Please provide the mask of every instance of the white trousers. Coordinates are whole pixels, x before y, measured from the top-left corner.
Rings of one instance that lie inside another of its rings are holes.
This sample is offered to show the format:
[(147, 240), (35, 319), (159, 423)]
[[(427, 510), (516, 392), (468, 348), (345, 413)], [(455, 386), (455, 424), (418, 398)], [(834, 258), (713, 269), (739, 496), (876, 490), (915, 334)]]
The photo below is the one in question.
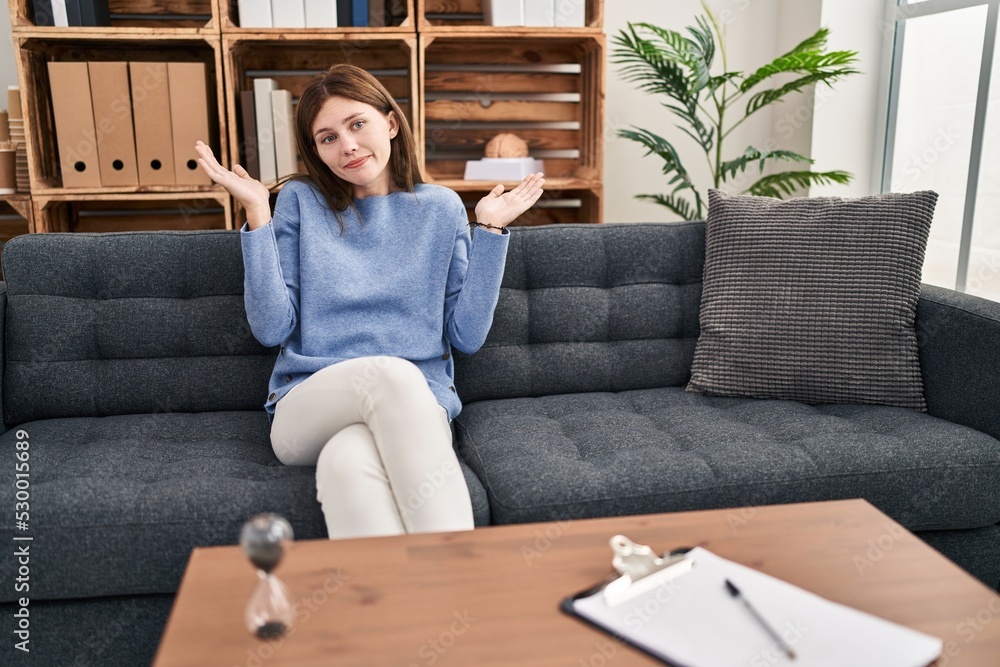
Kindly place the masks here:
[(270, 436), (275, 455), (285, 465), (316, 466), (317, 500), (321, 503), (330, 539), (421, 532), (471, 530), (474, 526), (470, 496), (454, 450), (447, 411), (438, 404), (422, 372), (413, 363), (400, 358), (383, 356), (356, 358), (321, 369), (292, 389), (276, 405)]

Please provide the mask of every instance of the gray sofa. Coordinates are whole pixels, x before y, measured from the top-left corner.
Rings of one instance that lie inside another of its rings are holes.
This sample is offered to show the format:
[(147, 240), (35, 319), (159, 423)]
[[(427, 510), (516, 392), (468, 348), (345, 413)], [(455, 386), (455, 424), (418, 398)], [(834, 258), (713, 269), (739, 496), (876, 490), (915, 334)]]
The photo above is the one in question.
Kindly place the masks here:
[[(697, 337), (705, 224), (683, 223), (543, 226), (513, 230), (501, 297), (489, 339), (475, 356), (456, 355), (456, 384), (466, 406), (454, 425), (462, 467), (473, 498), (477, 525), (860, 497), (867, 499), (992, 587), (1000, 582), (1000, 304), (927, 286), (918, 306), (918, 331), (929, 413), (881, 406), (823, 405), (713, 397), (684, 392)], [(3, 634), (0, 664), (137, 665), (150, 662), (192, 547), (236, 543), (241, 523), (253, 513), (275, 510), (289, 519), (299, 540), (326, 537), (311, 468), (283, 467), (271, 452), (263, 403), (275, 352), (256, 343), (245, 320), (239, 232), (184, 232), (34, 235), (15, 238), (3, 249), (3, 396), (5, 480), (1, 493), (3, 534), (30, 535), (30, 656), (12, 650), (16, 559), (1, 557)], [(14, 526), (16, 442), (29, 442), (30, 517), (25, 532)]]

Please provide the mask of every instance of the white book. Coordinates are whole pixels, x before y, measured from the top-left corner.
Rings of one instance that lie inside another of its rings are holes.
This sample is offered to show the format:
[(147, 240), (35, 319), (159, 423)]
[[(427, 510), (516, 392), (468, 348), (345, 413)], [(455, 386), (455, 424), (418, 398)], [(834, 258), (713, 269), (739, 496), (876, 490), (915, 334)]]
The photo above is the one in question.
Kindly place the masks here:
[(556, 27), (585, 27), (586, 0), (554, 0), (554, 18)]
[(531, 26), (554, 27), (554, 8), (556, 0), (524, 0), (524, 26)]
[(296, 173), (297, 169), (297, 150), (295, 140), (295, 119), (292, 112), (292, 96), (289, 90), (276, 90), (271, 92), (276, 159), (276, 172), (277, 178)]
[(305, 9), (303, 0), (274, 0), (272, 3), (272, 27), (279, 28), (302, 28), (306, 27)]
[(268, 28), (272, 27), (271, 0), (239, 0), (238, 5), (240, 27), (247, 28)]
[(525, 25), (524, 0), (483, 0), (482, 4), (484, 16), (484, 21), (485, 25), (497, 26), (521, 26)]
[(543, 160), (528, 157), (524, 158), (482, 158), (478, 160), (467, 160), (464, 175), (464, 180), (506, 181), (519, 181), (530, 174), (538, 172), (544, 173), (545, 169)]
[(255, 113), (257, 126), (258, 160), (260, 172), (260, 181), (266, 185), (276, 179), (276, 154), (275, 150), (272, 103), (271, 92), (277, 89), (276, 80), (268, 78), (256, 78), (254, 82), (254, 89)]
[(305, 19), (307, 28), (334, 28), (338, 27), (337, 16), (337, 4), (336, 0), (305, 0)]
[(54, 26), (68, 27), (68, 15), (66, 5), (66, 0), (51, 0), (51, 4)]

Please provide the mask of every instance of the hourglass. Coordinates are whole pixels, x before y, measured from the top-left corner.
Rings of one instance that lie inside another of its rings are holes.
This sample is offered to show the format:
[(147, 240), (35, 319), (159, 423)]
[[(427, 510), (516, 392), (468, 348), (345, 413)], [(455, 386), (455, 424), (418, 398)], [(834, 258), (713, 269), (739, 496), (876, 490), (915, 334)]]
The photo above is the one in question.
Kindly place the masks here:
[(293, 539), (292, 529), (287, 520), (276, 514), (268, 513), (254, 516), (243, 525), (240, 537), (240, 545), (258, 571), (259, 580), (248, 601), (245, 612), (245, 622), (250, 632), (263, 639), (278, 637), (284, 634), (292, 624), (293, 610), (288, 589), (272, 572), (279, 562)]

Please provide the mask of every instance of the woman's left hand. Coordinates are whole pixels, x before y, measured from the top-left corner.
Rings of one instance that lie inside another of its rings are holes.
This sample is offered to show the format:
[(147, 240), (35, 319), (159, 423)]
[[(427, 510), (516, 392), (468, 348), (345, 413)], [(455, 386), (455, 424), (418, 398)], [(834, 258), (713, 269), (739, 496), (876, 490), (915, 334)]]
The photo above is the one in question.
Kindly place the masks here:
[(542, 186), (544, 182), (543, 174), (539, 172), (525, 177), (518, 185), (508, 192), (504, 193), (504, 186), (499, 184), (477, 204), (475, 211), (477, 222), (499, 227), (505, 227), (527, 210), (537, 201), (543, 192)]

